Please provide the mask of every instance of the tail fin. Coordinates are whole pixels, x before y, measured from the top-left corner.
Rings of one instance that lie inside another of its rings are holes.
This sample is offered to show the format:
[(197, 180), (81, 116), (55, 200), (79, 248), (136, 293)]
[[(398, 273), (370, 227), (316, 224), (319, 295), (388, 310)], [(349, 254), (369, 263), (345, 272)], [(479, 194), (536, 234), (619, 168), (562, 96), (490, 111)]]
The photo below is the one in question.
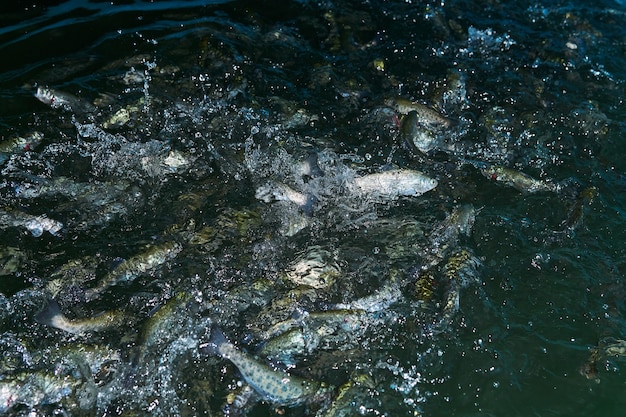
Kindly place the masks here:
[(35, 319), (38, 323), (58, 328), (59, 319), (64, 318), (64, 316), (60, 309), (58, 302), (53, 299), (39, 312), (35, 315)]
[(199, 345), (199, 350), (201, 354), (216, 356), (214, 355), (221, 356), (220, 348), (222, 345), (230, 343), (220, 328), (216, 325), (212, 325), (211, 327), (209, 340), (205, 343)]
[(306, 159), (302, 164), (302, 175), (308, 177), (313, 178), (320, 177), (324, 176), (324, 173), (319, 166), (318, 161), (318, 157), (317, 153), (313, 152)]
[(308, 195), (307, 195), (305, 204), (300, 207), (302, 211), (306, 216), (311, 217), (313, 213), (314, 207), (317, 202), (318, 201), (316, 197), (310, 194)]

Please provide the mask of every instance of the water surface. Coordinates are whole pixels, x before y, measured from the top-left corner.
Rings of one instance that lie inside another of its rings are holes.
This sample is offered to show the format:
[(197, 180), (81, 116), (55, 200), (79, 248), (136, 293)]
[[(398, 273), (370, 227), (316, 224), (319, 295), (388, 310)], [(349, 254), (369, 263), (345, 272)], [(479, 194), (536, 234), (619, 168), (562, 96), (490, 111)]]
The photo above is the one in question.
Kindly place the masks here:
[[(285, 409), (263, 400), (243, 408), (244, 415), (377, 415), (616, 416), (624, 408), (622, 358), (600, 357), (594, 375), (580, 373), (598, 343), (624, 337), (624, 226), (626, 189), (624, 155), (625, 8), (619, 1), (545, 1), (532, 3), (479, 1), (411, 2), (223, 2), (219, 1), (103, 2), (67, 1), (15, 6), (3, 15), (0, 36), (0, 134), (3, 140), (39, 132), (44, 138), (36, 144), (11, 148), (2, 153), (0, 275), (2, 347), (16, 363), (3, 364), (1, 382), (18, 381), (22, 375), (61, 372), (65, 347), (106, 346), (120, 355), (110, 376), (101, 380), (77, 365), (67, 374), (82, 388), (16, 404), (8, 414), (127, 415), (218, 415), (242, 377), (228, 361), (198, 352), (211, 324), (218, 324), (235, 343), (267, 362), (306, 378), (339, 386), (364, 374), (369, 378), (338, 411), (315, 403)], [(399, 276), (402, 296), (372, 312), (360, 330), (336, 330), (331, 343), (299, 352), (292, 364), (266, 358), (257, 331), (289, 318), (329, 310), (383, 290)], [(353, 177), (399, 168), (418, 170), (438, 180), (437, 188), (420, 196), (383, 199), (347, 193)], [(400, 115), (385, 103), (396, 96), (416, 101), (454, 120), (454, 125), (436, 133), (437, 145), (425, 154), (406, 143)], [(69, 318), (92, 317), (119, 308), (127, 319), (127, 327), (75, 335), (37, 323), (33, 317), (53, 295)], [(284, 272), (313, 248), (328, 251), (341, 272), (327, 288), (312, 290), (284, 279)], [(180, 243), (181, 252), (90, 299), (84, 295), (120, 265), (168, 242)], [(481, 263), (468, 284), (459, 289), (459, 308), (447, 316), (444, 305), (451, 290), (444, 267), (458, 250), (469, 250)], [(468, 203), (477, 210), (472, 232), (451, 240), (451, 247), (439, 248), (432, 236), (454, 209)], [(281, 182), (316, 197), (311, 214), (286, 201), (263, 201), (258, 189)], [(487, 166), (505, 167), (552, 185), (552, 191), (529, 192), (480, 173)], [(414, 293), (415, 278), (432, 262), (434, 301), (427, 303)], [(45, 216), (64, 225), (58, 233), (38, 232), (25, 220)], [(297, 174), (297, 165), (315, 153), (324, 177)], [(56, 90), (57, 103), (42, 104), (35, 96), (38, 87)], [(50, 291), (52, 279), (59, 279), (60, 291)], [(94, 391), (98, 399), (86, 401), (82, 395)], [(70, 105), (56, 107), (67, 96)]]

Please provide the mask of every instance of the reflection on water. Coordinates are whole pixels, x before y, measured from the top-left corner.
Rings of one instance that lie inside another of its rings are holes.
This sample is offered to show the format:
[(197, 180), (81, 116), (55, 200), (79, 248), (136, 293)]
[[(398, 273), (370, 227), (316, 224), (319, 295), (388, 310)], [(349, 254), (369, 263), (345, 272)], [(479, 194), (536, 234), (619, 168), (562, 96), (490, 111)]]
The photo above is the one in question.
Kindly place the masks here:
[(620, 360), (624, 353), (623, 172), (620, 154), (624, 96), (623, 5), (608, 1), (591, 6), (568, 3), (418, 2), (219, 2), (66, 2), (13, 7), (4, 14), (0, 31), (0, 169), (0, 333), (0, 411), (9, 415), (319, 415), (592, 415), (610, 415), (622, 408)]

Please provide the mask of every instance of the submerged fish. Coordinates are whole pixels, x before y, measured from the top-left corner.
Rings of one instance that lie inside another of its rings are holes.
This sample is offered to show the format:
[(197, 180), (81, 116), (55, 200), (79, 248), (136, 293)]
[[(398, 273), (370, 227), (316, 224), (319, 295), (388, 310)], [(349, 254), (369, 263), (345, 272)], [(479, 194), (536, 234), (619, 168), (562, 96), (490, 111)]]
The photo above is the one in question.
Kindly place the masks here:
[(143, 274), (154, 269), (168, 261), (174, 259), (182, 250), (182, 245), (174, 241), (170, 241), (163, 244), (152, 247), (146, 251), (127, 260), (119, 265), (102, 279), (97, 287), (91, 288), (85, 292), (86, 299), (90, 300), (97, 296), (112, 286), (122, 283), (131, 281)]
[(418, 196), (427, 192), (437, 187), (438, 181), (421, 172), (407, 169), (396, 169), (377, 173), (371, 174), (355, 178), (353, 182), (359, 192), (366, 194), (390, 198), (396, 198), (400, 196)]
[(447, 323), (459, 309), (460, 303), (460, 290), (465, 287), (478, 280), (477, 270), (481, 264), (480, 260), (473, 255), (469, 249), (461, 249), (450, 256), (444, 267), (444, 274), (449, 286), (443, 311), (442, 318), (442, 322)]
[(75, 378), (68, 375), (56, 375), (52, 373), (36, 372), (38, 373), (27, 372), (0, 379), (0, 413), (3, 415), (23, 406), (32, 407), (43, 405), (54, 404), (63, 402), (69, 397), (73, 397), (83, 384), (80, 378)]
[(337, 389), (337, 394), (327, 408), (317, 413), (315, 417), (346, 417), (355, 415), (355, 409), (367, 409), (366, 404), (371, 401), (375, 396), (373, 393), (376, 386), (375, 382), (371, 376), (367, 374), (357, 374), (352, 376), (348, 381)]
[(458, 243), (462, 235), (469, 237), (476, 219), (476, 215), (480, 210), (475, 209), (473, 205), (469, 204), (456, 206), (444, 221), (431, 232), (429, 249), (424, 254), (424, 264), (425, 268), (429, 268), (441, 262), (450, 248), (454, 248)]
[(278, 405), (291, 406), (312, 402), (320, 402), (328, 399), (331, 389), (324, 384), (292, 376), (285, 372), (273, 370), (250, 355), (237, 348), (229, 341), (218, 327), (214, 326), (211, 329), (211, 335), (208, 342), (199, 347), (210, 354), (215, 354), (229, 360), (237, 367), (248, 384), (254, 388), (257, 393), (267, 400)]
[(582, 190), (579, 195), (575, 203), (570, 210), (569, 214), (567, 219), (562, 222), (562, 226), (566, 229), (573, 230), (577, 228), (582, 222), (585, 209), (585, 207), (591, 205), (594, 199), (598, 193), (598, 189), (592, 186)]
[(178, 293), (164, 304), (158, 307), (151, 315), (144, 325), (138, 342), (139, 350), (136, 359), (136, 363), (140, 365), (144, 364), (149, 358), (156, 354), (161, 354), (165, 346), (170, 344), (184, 333), (187, 320), (191, 320), (192, 314), (189, 313), (194, 309), (192, 302), (192, 296), (187, 293)]
[(316, 244), (287, 268), (286, 275), (287, 279), (297, 284), (309, 286), (315, 288), (324, 288), (330, 286), (339, 275), (341, 271), (336, 259), (336, 255)]
[(341, 303), (333, 306), (333, 310), (353, 310), (371, 313), (387, 310), (393, 304), (402, 298), (402, 293), (401, 288), (405, 283), (403, 278), (399, 276), (399, 271), (395, 270), (391, 270), (389, 279), (385, 284), (372, 294), (348, 303)]
[(49, 218), (45, 215), (32, 215), (16, 210), (11, 210), (9, 211), (0, 211), (0, 229), (11, 227), (22, 227), (27, 229), (35, 237), (39, 237), (46, 231), (56, 237), (63, 227), (63, 223)]
[(105, 312), (94, 317), (90, 318), (70, 320), (61, 312), (59, 304), (55, 300), (51, 300), (42, 311), (35, 316), (35, 320), (40, 323), (63, 330), (69, 333), (79, 335), (94, 331), (106, 331), (124, 324), (126, 318), (122, 312), (118, 311), (113, 311)]
[(626, 357), (626, 340), (613, 338), (614, 337), (608, 337), (601, 340), (596, 347), (593, 348), (590, 356), (586, 362), (580, 367), (579, 372), (588, 379), (592, 379), (597, 382), (601, 382), (598, 376), (598, 362), (613, 358), (622, 358)]

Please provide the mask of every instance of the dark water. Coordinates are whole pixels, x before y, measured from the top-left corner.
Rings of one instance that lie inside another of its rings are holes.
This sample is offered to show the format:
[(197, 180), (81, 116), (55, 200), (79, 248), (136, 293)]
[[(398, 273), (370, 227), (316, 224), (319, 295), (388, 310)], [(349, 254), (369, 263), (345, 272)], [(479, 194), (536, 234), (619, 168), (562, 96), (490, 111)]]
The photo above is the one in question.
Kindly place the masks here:
[[(623, 359), (603, 356), (589, 362), (592, 353), (624, 337), (626, 184), (623, 140), (626, 67), (626, 9), (620, 1), (519, 3), (490, 1), (400, 2), (210, 2), (104, 2), (62, 1), (36, 4), (18, 2), (0, 14), (0, 133), (3, 140), (40, 132), (40, 142), (3, 149), (0, 191), (2, 367), (3, 412), (14, 415), (217, 415), (242, 377), (228, 361), (198, 352), (212, 322), (219, 325), (232, 340), (267, 363), (258, 331), (293, 316), (326, 311), (384, 290), (399, 275), (403, 293), (388, 305), (377, 304), (360, 330), (335, 330), (333, 342), (296, 353), (291, 373), (338, 387), (356, 379), (339, 409), (315, 403), (284, 408), (267, 401), (252, 402), (241, 411), (250, 415), (272, 415), (575, 416), (620, 416), (625, 405)], [(379, 201), (345, 192), (353, 178), (391, 168), (417, 169), (438, 180), (437, 188), (420, 196)], [(436, 109), (455, 123), (433, 133), (438, 144), (424, 154), (406, 143), (399, 115), (384, 103), (392, 97), (409, 98)], [(53, 296), (69, 318), (97, 317), (104, 311), (119, 310), (124, 324), (74, 335), (36, 322), (34, 316)], [(285, 279), (284, 272), (314, 247), (331, 253), (340, 271), (329, 286), (312, 290)], [(174, 241), (182, 249), (170, 258), (143, 269), (132, 279), (88, 296), (118, 266)], [(318, 197), (310, 214), (285, 201), (262, 201), (258, 189), (282, 182)], [(471, 233), (443, 242), (434, 237), (454, 208), (466, 204), (477, 209)], [(480, 173), (487, 166), (507, 167), (550, 185), (550, 190), (535, 192)], [(448, 283), (445, 264), (462, 248), (481, 263), (463, 285)], [(415, 294), (415, 277), (428, 270), (432, 262), (434, 301)], [(296, 176), (294, 167), (314, 152), (325, 176)], [(113, 357), (110, 375), (85, 352), (104, 346)], [(45, 105), (34, 97), (38, 87), (54, 88), (57, 100)], [(458, 290), (460, 307), (446, 314), (446, 296)], [(46, 217), (62, 224), (59, 230), (36, 230)], [(47, 390), (28, 375), (57, 377)], [(76, 382), (71, 388), (49, 394), (60, 380)], [(581, 366), (598, 368), (582, 376)]]

